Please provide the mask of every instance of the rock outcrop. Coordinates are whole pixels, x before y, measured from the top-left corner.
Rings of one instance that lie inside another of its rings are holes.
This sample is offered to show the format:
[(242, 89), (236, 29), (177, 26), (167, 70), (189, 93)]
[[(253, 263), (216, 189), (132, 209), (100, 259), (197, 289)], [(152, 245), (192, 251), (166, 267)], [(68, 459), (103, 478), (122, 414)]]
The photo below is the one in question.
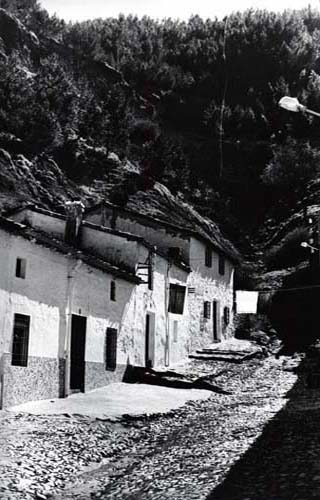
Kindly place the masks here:
[(13, 51), (16, 50), (22, 53), (30, 52), (32, 56), (36, 58), (39, 56), (40, 43), (38, 37), (32, 32), (26, 29), (26, 27), (14, 16), (5, 10), (0, 8), (0, 57), (4, 58)]

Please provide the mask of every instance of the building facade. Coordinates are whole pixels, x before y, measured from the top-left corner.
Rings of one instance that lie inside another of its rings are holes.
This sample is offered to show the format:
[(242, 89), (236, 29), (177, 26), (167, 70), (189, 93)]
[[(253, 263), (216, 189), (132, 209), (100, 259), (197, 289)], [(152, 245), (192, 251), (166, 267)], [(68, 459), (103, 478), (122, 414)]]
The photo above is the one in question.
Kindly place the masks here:
[[(41, 209), (27, 208), (0, 220), (0, 307), (2, 322), (0, 340), (0, 365), (1, 407), (11, 406), (28, 400), (63, 397), (73, 392), (88, 390), (121, 380), (129, 366), (164, 366), (186, 357), (190, 348), (187, 335), (188, 311), (184, 304), (179, 314), (168, 311), (170, 286), (179, 286), (185, 289), (188, 271), (185, 265), (173, 265), (140, 238), (130, 234), (101, 228), (81, 221), (81, 235), (72, 235), (78, 241), (74, 247), (66, 241), (69, 219)], [(169, 337), (169, 323), (174, 324), (175, 336)]]
[[(177, 258), (189, 268), (187, 284), (188, 332), (190, 352), (215, 342), (219, 342), (233, 335), (234, 274), (235, 264), (237, 260), (237, 253), (233, 248), (218, 242), (202, 227), (194, 228), (179, 226), (160, 219), (139, 213), (134, 210), (106, 203), (102, 203), (86, 212), (86, 220), (116, 230), (128, 231), (141, 237), (162, 252), (168, 259)], [(171, 324), (171, 333), (174, 328)]]
[(0, 406), (4, 408), (30, 400), (64, 397), (73, 392), (90, 390), (122, 379), (131, 366), (160, 367), (173, 366), (186, 359), (191, 352), (227, 338), (233, 331), (233, 261), (204, 234), (108, 205), (102, 205), (84, 214), (81, 202), (68, 203), (66, 217), (31, 205), (0, 217)]

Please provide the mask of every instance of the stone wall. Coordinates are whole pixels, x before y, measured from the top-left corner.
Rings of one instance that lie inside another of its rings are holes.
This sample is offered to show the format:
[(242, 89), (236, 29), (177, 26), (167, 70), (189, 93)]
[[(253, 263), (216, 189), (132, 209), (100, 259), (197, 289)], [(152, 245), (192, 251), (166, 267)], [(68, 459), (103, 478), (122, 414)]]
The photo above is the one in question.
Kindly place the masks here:
[(4, 408), (27, 402), (25, 401), (44, 399), (57, 398), (62, 396), (64, 392), (64, 360), (34, 357), (28, 357), (28, 367), (11, 366), (11, 355), (6, 353), (3, 357), (4, 370), (3, 377), (3, 394), (2, 407)]
[[(218, 338), (221, 341), (228, 338), (234, 334), (233, 307), (233, 289), (232, 285), (225, 284), (208, 278), (203, 278), (198, 272), (192, 272), (189, 277), (188, 282), (188, 288), (194, 289), (193, 293), (188, 295), (188, 300), (190, 320), (189, 329), (190, 347), (190, 351), (203, 348), (214, 342), (213, 323), (213, 300), (219, 301), (220, 307), (218, 322), (219, 327)], [(223, 315), (224, 307), (228, 307), (230, 312), (230, 320), (228, 325), (225, 325)], [(204, 318), (204, 302), (210, 302), (210, 318)]]

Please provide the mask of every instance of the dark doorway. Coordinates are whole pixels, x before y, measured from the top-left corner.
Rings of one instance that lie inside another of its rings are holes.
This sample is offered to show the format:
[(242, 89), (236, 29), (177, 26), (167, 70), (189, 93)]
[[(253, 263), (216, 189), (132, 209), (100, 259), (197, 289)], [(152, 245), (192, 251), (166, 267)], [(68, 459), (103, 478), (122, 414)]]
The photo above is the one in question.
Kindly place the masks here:
[(117, 360), (117, 330), (113, 328), (107, 328), (106, 333), (106, 370), (108, 370), (112, 371), (116, 370)]
[(145, 366), (149, 368), (153, 367), (154, 365), (154, 337), (155, 321), (155, 317), (154, 313), (148, 313), (146, 316), (146, 320), (145, 341)]
[(213, 302), (213, 341), (216, 342), (220, 341), (220, 305), (219, 301), (215, 300)]
[(86, 317), (76, 315), (72, 315), (71, 334), (71, 356), (70, 363), (71, 361), (70, 372), (70, 389), (73, 391), (79, 391), (84, 392), (85, 380), (85, 355), (86, 333)]

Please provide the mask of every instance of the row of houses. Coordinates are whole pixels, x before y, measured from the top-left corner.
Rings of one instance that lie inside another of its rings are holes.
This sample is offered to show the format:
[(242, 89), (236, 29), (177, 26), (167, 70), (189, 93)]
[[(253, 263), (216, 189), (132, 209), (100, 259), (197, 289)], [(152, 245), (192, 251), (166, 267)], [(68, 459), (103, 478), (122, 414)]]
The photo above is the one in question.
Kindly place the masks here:
[(130, 366), (171, 367), (186, 359), (191, 352), (233, 335), (233, 280), (236, 255), (231, 246), (218, 245), (215, 236), (200, 228), (196, 230), (145, 215), (133, 210), (106, 203), (102, 203), (85, 212), (81, 202), (69, 202), (66, 207), (66, 216), (33, 206), (26, 206), (3, 215), (0, 220), (0, 407), (4, 408), (30, 400), (64, 397), (76, 391), (87, 391), (122, 379)]

